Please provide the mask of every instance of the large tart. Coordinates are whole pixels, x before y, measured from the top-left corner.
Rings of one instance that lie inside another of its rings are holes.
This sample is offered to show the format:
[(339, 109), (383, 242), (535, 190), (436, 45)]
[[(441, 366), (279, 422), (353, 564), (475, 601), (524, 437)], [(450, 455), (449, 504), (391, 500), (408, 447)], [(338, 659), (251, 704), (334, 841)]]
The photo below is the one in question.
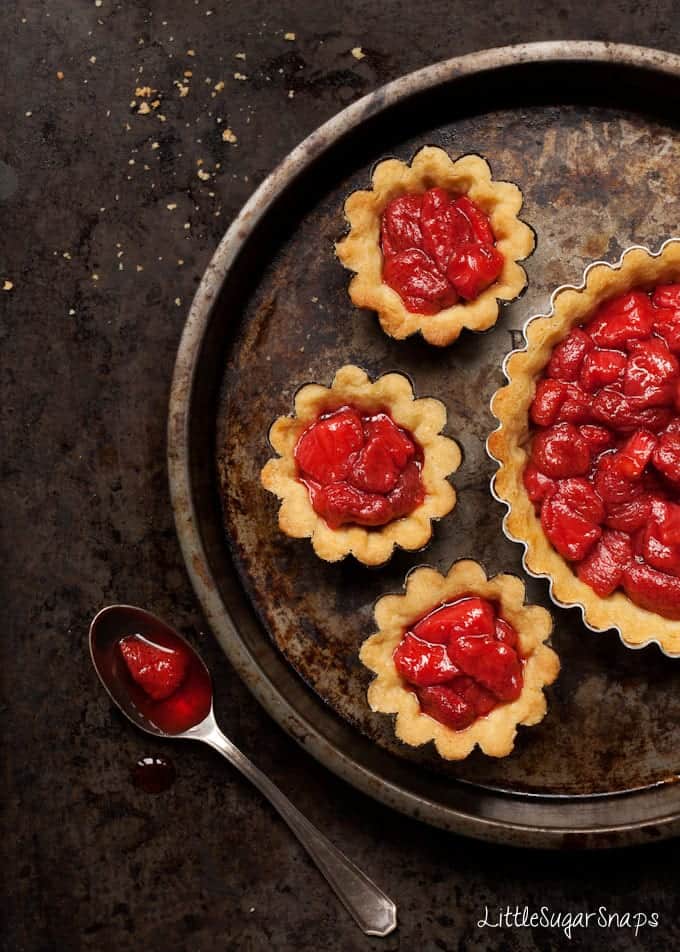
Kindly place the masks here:
[(485, 754), (500, 758), (512, 752), (518, 725), (535, 725), (545, 717), (547, 706), (543, 688), (554, 681), (559, 671), (559, 658), (545, 643), (551, 633), (552, 619), (544, 608), (524, 604), (525, 586), (517, 576), (499, 575), (488, 580), (482, 567), (472, 560), (456, 562), (445, 577), (429, 566), (419, 568), (408, 574), (404, 594), (383, 596), (375, 606), (375, 620), (379, 630), (365, 641), (360, 652), (362, 663), (377, 675), (368, 688), (368, 702), (373, 711), (397, 715), (394, 729), (399, 740), (416, 747), (433, 740), (439, 755), (448, 760), (462, 760), (478, 745)]
[(416, 399), (410, 381), (402, 374), (389, 372), (372, 383), (364, 371), (350, 364), (337, 371), (330, 389), (313, 383), (300, 388), (295, 397), (295, 415), (277, 418), (268, 437), (279, 457), (268, 461), (261, 473), (262, 486), (280, 498), (279, 525), (283, 532), (294, 538), (310, 538), (316, 555), (331, 563), (351, 554), (367, 565), (383, 564), (396, 546), (411, 550), (422, 548), (431, 538), (433, 521), (453, 510), (457, 496), (447, 477), (457, 469), (462, 458), (456, 442), (440, 434), (447, 420), (444, 404), (433, 398)]
[(526, 327), (527, 348), (512, 355), (505, 370), (510, 383), (496, 394), (491, 408), (502, 425), (488, 440), (489, 450), (501, 465), (494, 482), (496, 495), (509, 506), (505, 524), (511, 536), (525, 544), (527, 569), (552, 579), (552, 593), (559, 603), (582, 606), (585, 622), (599, 631), (617, 627), (626, 643), (636, 647), (655, 640), (668, 654), (680, 654), (680, 240), (668, 241), (657, 255), (639, 247), (629, 250), (615, 267), (600, 262), (588, 268), (582, 287), (562, 289), (554, 296), (552, 315), (535, 319)]
[(400, 340), (420, 331), (430, 344), (441, 346), (454, 342), (465, 327), (478, 332), (491, 327), (499, 316), (499, 302), (515, 299), (526, 286), (526, 273), (517, 262), (531, 254), (535, 241), (533, 231), (518, 218), (523, 196), (515, 184), (492, 180), (490, 166), (478, 155), (465, 155), (454, 162), (444, 150), (436, 147), (423, 147), (409, 164), (393, 158), (379, 162), (373, 171), (371, 189), (356, 191), (348, 197), (343, 208), (351, 230), (335, 247), (339, 260), (355, 274), (348, 287), (353, 304), (377, 311), (384, 332)]

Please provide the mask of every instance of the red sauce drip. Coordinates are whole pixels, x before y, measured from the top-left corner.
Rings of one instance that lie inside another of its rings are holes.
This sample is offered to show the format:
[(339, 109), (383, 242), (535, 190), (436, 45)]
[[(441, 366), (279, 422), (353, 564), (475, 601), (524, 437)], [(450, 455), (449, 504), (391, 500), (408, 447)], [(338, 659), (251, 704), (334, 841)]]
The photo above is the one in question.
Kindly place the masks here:
[(386, 412), (365, 413), (353, 406), (345, 406), (324, 414), (304, 431), (294, 449), (299, 479), (306, 485), (313, 508), (333, 530), (345, 524), (381, 526), (410, 513), (424, 501), (425, 493), (422, 478), (423, 452), (412, 433), (398, 426)]
[[(119, 642), (114, 661), (114, 672), (127, 686), (131, 699), (141, 714), (159, 729), (168, 734), (182, 733), (205, 719), (211, 709), (212, 697), (212, 687), (209, 675), (201, 661), (185, 644), (182, 640), (168, 631), (160, 629), (154, 633), (153, 638), (136, 635), (127, 636)], [(121, 642), (130, 645), (130, 641), (138, 641), (167, 655), (171, 662), (181, 668), (182, 676), (176, 687), (168, 695), (160, 696), (168, 686), (165, 671), (161, 671), (159, 683), (154, 683), (154, 671), (144, 676), (140, 665), (130, 667), (130, 660), (124, 656)]]
[(439, 606), (406, 631), (393, 656), (396, 669), (418, 698), (422, 712), (454, 730), (463, 730), (501, 704), (515, 700), (519, 697), (523, 684), (523, 663), (519, 649), (517, 632), (508, 622), (498, 615), (493, 604), (484, 598), (470, 595)]
[(503, 267), (504, 259), (495, 246), (495, 239), (488, 216), (465, 195), (455, 197), (442, 188), (432, 188), (421, 194), (404, 194), (390, 201), (381, 215), (381, 248), (383, 255), (383, 281), (399, 294), (408, 310), (414, 313), (432, 315), (456, 303), (459, 299), (474, 300), (486, 288), (496, 281)]
[(587, 323), (574, 329), (554, 350), (529, 411), (534, 426), (530, 460), (524, 471), (524, 484), (539, 514), (545, 533), (557, 551), (574, 564), (577, 576), (603, 598), (621, 587), (636, 604), (670, 618), (680, 618), (680, 284), (659, 286), (650, 293), (636, 289), (603, 304)]
[(150, 794), (160, 794), (170, 788), (176, 779), (176, 770), (171, 761), (161, 757), (152, 757), (148, 756), (139, 760), (130, 771), (131, 780), (134, 786)]

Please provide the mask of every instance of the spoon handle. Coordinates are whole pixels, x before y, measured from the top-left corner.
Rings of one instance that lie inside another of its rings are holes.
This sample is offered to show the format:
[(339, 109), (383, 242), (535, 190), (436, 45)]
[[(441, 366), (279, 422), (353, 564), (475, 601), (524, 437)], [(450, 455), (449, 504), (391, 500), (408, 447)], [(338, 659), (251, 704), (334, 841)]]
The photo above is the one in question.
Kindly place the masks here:
[(352, 862), (323, 835), (288, 799), (219, 729), (215, 724), (208, 733), (202, 734), (200, 738), (222, 754), (225, 758), (256, 786), (275, 808), (304, 847), (345, 907), (366, 935), (385, 936), (395, 929), (397, 924), (396, 905)]

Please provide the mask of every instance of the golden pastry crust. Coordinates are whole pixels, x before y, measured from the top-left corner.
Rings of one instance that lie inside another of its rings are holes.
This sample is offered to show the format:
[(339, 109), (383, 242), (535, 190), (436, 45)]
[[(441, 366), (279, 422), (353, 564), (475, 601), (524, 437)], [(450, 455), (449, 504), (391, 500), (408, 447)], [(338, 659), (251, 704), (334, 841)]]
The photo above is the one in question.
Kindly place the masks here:
[[(396, 339), (403, 339), (419, 331), (429, 343), (443, 347), (456, 340), (464, 327), (478, 332), (491, 327), (498, 319), (500, 301), (510, 301), (518, 296), (527, 284), (526, 272), (518, 263), (533, 251), (535, 239), (532, 229), (518, 218), (523, 199), (520, 189), (512, 183), (492, 181), (489, 164), (477, 155), (465, 155), (454, 162), (443, 149), (427, 146), (417, 152), (410, 165), (395, 159), (382, 160), (374, 169), (371, 189), (356, 191), (345, 201), (344, 212), (350, 226), (350, 232), (336, 244), (336, 254), (345, 267), (356, 273), (349, 286), (349, 293), (354, 305), (377, 310), (383, 331)], [(380, 245), (381, 215), (390, 200), (404, 193), (420, 193), (434, 186), (440, 186), (454, 193), (466, 194), (489, 216), (498, 251), (504, 256), (503, 269), (498, 279), (474, 300), (453, 305), (433, 315), (415, 314), (407, 310), (400, 296), (382, 280), (383, 257)]]
[(509, 383), (495, 394), (491, 409), (501, 426), (487, 439), (488, 450), (500, 465), (493, 482), (494, 495), (509, 507), (504, 523), (509, 536), (525, 545), (524, 563), (530, 572), (550, 579), (552, 597), (560, 606), (581, 606), (585, 623), (594, 630), (603, 631), (617, 627), (625, 644), (635, 648), (655, 641), (669, 654), (680, 654), (680, 622), (668, 619), (637, 605), (620, 590), (605, 598), (599, 596), (573, 572), (569, 564), (551, 545), (524, 487), (522, 476), (527, 461), (530, 438), (529, 409), (534, 396), (536, 383), (556, 346), (576, 326), (587, 320), (601, 303), (637, 287), (650, 288), (657, 284), (680, 280), (680, 240), (671, 240), (657, 254), (638, 247), (628, 250), (616, 265), (598, 262), (588, 268), (582, 286), (560, 289), (553, 295), (551, 314), (532, 319), (526, 327), (527, 348), (511, 355), (504, 368)]
[[(270, 430), (269, 439), (279, 458), (269, 460), (261, 472), (262, 486), (283, 500), (279, 511), (279, 526), (284, 533), (295, 538), (310, 538), (315, 552), (322, 559), (333, 563), (351, 554), (366, 565), (381, 565), (391, 556), (395, 545), (408, 550), (421, 549), (432, 536), (432, 520), (440, 518), (453, 510), (457, 494), (447, 479), (460, 465), (461, 453), (456, 442), (440, 434), (447, 417), (445, 404), (433, 398), (416, 399), (410, 381), (401, 373), (387, 373), (372, 383), (364, 370), (352, 365), (346, 365), (337, 371), (330, 389), (316, 384), (304, 385), (295, 396), (295, 416), (278, 417)], [(347, 404), (368, 412), (387, 409), (395, 423), (411, 432), (423, 450), (422, 480), (425, 488), (425, 500), (413, 512), (382, 527), (370, 528), (354, 525), (331, 529), (312, 507), (307, 489), (298, 479), (294, 451), (302, 432), (322, 414)]]
[[(552, 618), (544, 608), (524, 604), (525, 588), (519, 577), (504, 574), (488, 579), (482, 567), (476, 561), (464, 560), (453, 564), (446, 577), (429, 567), (416, 568), (407, 577), (404, 595), (386, 595), (376, 603), (375, 618), (379, 631), (368, 638), (361, 647), (360, 658), (364, 665), (377, 675), (368, 688), (368, 702), (373, 711), (396, 715), (395, 732), (399, 739), (412, 746), (419, 746), (433, 740), (440, 757), (449, 760), (465, 759), (477, 744), (486, 755), (502, 758), (512, 752), (518, 725), (534, 725), (542, 720), (548, 710), (543, 688), (556, 680), (560, 666), (558, 655), (545, 644), (552, 630)], [(501, 615), (516, 629), (522, 654), (525, 658), (523, 690), (517, 700), (499, 706), (464, 730), (456, 731), (422, 713), (416, 695), (407, 687), (394, 666), (393, 653), (407, 629), (441, 603), (472, 594), (497, 602)]]

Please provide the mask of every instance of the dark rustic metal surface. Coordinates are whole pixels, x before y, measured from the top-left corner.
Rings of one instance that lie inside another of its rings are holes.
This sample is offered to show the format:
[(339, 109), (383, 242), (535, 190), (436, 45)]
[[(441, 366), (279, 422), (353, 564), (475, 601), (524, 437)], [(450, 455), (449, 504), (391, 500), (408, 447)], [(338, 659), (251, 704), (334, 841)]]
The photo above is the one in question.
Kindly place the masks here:
[[(463, 0), (457, 3), (350, 0), (341, 5), (299, 0), (189, 3), (185, 0), (26, 0), (2, 5), (0, 200), (2, 204), (1, 279), (12, 279), (15, 290), (1, 294), (3, 638), (0, 642), (3, 693), (2, 852), (5, 898), (0, 943), (3, 952), (216, 952), (410, 950), (473, 952), (549, 952), (607, 947), (614, 952), (678, 948), (677, 842), (591, 855), (526, 853), (446, 835), (392, 812), (344, 784), (300, 749), (264, 712), (235, 673), (200, 616), (176, 543), (165, 477), (164, 434), (168, 387), (188, 301), (228, 223), (264, 176), (308, 133), (358, 96), (409, 70), (475, 49), (525, 40), (596, 37), (680, 50), (680, 29), (673, 0), (647, 5), (621, 0), (524, 4)], [(117, 717), (97, 683), (84, 647), (93, 610), (123, 597), (172, 620), (200, 647), (216, 676), (219, 717), (235, 738), (311, 818), (387, 889), (400, 904), (400, 932), (385, 942), (365, 940), (331, 902), (329, 892), (272, 811), (207, 751), (187, 745), (180, 758), (166, 743), (148, 742)], [(517, 904), (575, 912), (605, 904), (612, 911), (658, 912), (657, 929), (575, 929), (571, 941), (559, 928), (477, 928), (486, 903), (493, 910)], [(152, 797), (130, 783), (130, 770), (145, 756), (173, 758), (178, 777), (168, 791)], [(130, 114), (139, 68), (164, 94), (165, 124)], [(216, 179), (202, 183), (195, 162), (212, 156), (223, 165)], [(181, 98), (173, 83), (188, 68), (195, 72), (190, 94)], [(221, 145), (218, 116), (238, 134), (237, 146)], [(204, 78), (226, 81), (226, 96), (216, 102)], [(359, 44), (367, 56), (356, 61), (349, 51)], [(245, 51), (247, 69), (232, 54)]]
[[(444, 570), (455, 557), (479, 557), (491, 572), (520, 569), (518, 552), (501, 537), (500, 508), (490, 503), (484, 440), (493, 425), (487, 407), (500, 379), (500, 363), (527, 314), (589, 257), (616, 252), (636, 239), (659, 245), (678, 221), (677, 135), (680, 71), (677, 60), (627, 50), (542, 47), (473, 57), (418, 74), (358, 105), (352, 114), (318, 131), (255, 196), (219, 250), (198, 293), (178, 359), (170, 425), (171, 477), (177, 498), (178, 526), (198, 591), (230, 657), (240, 656), (239, 637), (220, 614), (221, 596), (229, 613), (239, 613), (238, 632), (255, 657), (241, 668), (251, 687), (260, 677), (267, 648), (252, 621), (244, 636), (246, 607), (237, 596), (217, 540), (205, 558), (194, 532), (213, 534), (217, 515), (207, 473), (216, 382), (226, 364), (216, 435), (226, 528), (235, 565), (259, 616), (288, 660), (325, 702), (385, 749), (418, 765), (418, 789), (381, 791), (393, 778), (370, 754), (359, 761), (371, 774), (371, 783), (352, 769), (355, 743), (346, 737), (318, 755), (335, 770), (379, 796), (434, 822), (483, 836), (546, 845), (562, 842), (543, 827), (577, 830), (641, 824), (678, 812), (678, 667), (655, 651), (632, 654), (610, 637), (596, 643), (575, 618), (556, 609), (555, 645), (564, 657), (563, 676), (550, 693), (551, 711), (539, 729), (522, 733), (514, 755), (499, 762), (476, 754), (460, 765), (443, 764), (429, 748), (409, 749), (394, 739), (390, 718), (371, 714), (364, 699), (368, 676), (356, 659), (359, 643), (371, 632), (374, 599), (400, 587), (406, 569), (425, 560)], [(351, 560), (336, 566), (319, 562), (308, 545), (286, 539), (274, 528), (277, 504), (259, 488), (258, 472), (270, 451), (264, 438), (275, 415), (289, 410), (295, 389), (311, 379), (327, 383), (338, 365), (351, 359), (376, 374), (393, 368), (409, 372), (418, 392), (439, 395), (449, 407), (449, 431), (461, 440), (466, 460), (456, 479), (460, 497), (455, 513), (438, 526), (434, 544), (424, 553), (399, 555), (383, 568), (370, 571)], [(489, 157), (497, 177), (518, 181), (525, 194), (524, 217), (537, 229), (540, 246), (528, 265), (530, 292), (506, 310), (498, 327), (481, 336), (469, 335), (447, 351), (434, 351), (418, 340), (399, 345), (383, 336), (370, 315), (353, 310), (346, 295), (347, 275), (332, 256), (333, 240), (343, 231), (342, 202), (348, 191), (366, 184), (372, 164), (385, 153), (409, 158), (423, 141)], [(472, 812), (481, 822), (459, 823), (460, 787), (430, 788), (422, 767), (487, 788), (562, 797), (617, 794), (649, 787), (648, 802), (639, 797), (562, 808), (485, 797)], [(257, 692), (277, 717), (295, 733), (295, 718), (283, 710), (282, 698), (294, 705), (300, 691), (270, 674), (273, 684)], [(664, 91), (663, 115), (640, 112), (641, 99)], [(314, 706), (297, 721), (297, 730), (317, 731), (322, 713)], [(530, 825), (533, 833), (488, 828), (489, 817), (508, 825)], [(529, 584), (530, 597), (549, 606), (544, 586)], [(552, 57), (572, 58), (569, 63), (544, 62)], [(606, 220), (601, 195), (607, 189)]]

